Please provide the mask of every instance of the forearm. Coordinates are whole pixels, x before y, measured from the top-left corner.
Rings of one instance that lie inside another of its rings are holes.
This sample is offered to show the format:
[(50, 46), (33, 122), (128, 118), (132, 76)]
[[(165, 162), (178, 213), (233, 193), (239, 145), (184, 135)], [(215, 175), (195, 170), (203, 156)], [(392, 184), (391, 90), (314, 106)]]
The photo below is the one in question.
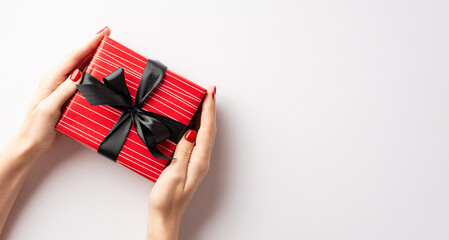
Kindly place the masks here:
[(24, 135), (19, 133), (8, 143), (0, 154), (0, 235), (2, 231), (7, 218), (21, 188), (29, 172), (35, 163), (40, 154), (33, 150), (33, 144), (26, 139)]
[(176, 240), (178, 239), (180, 224), (180, 220), (173, 218), (168, 219), (161, 217), (159, 217), (159, 214), (152, 214), (150, 210), (148, 225), (147, 234), (147, 240)]

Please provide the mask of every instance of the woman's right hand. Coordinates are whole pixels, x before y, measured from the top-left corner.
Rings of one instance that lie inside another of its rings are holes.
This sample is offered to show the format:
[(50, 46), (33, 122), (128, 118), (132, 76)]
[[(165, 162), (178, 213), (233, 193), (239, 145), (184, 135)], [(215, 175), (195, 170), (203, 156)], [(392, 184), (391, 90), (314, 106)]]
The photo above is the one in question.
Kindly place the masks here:
[(174, 159), (171, 163), (162, 173), (152, 189), (149, 204), (148, 239), (178, 239), (179, 229), (182, 217), (191, 199), (208, 171), (210, 162), (211, 154), (217, 129), (216, 123), (215, 104), (215, 95), (216, 87), (209, 87), (203, 102), (200, 122), (200, 126), (197, 133), (195, 130), (189, 130), (179, 142), (174, 154)]

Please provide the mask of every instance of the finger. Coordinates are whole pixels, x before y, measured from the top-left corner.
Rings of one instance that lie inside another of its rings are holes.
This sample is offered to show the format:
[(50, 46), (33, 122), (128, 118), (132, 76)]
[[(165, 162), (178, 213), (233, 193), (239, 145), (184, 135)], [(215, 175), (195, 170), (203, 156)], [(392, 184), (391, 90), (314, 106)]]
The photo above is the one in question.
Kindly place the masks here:
[(205, 98), (203, 102), (202, 107), (200, 127), (198, 131), (198, 136), (196, 141), (196, 145), (192, 152), (190, 162), (188, 167), (186, 185), (185, 189), (189, 190), (189, 189), (198, 187), (204, 177), (207, 173), (209, 169), (210, 163), (210, 157), (213, 146), (216, 133), (216, 122), (215, 101), (215, 97), (216, 87), (209, 87)]
[(187, 172), (187, 168), (190, 158), (191, 154), (197, 134), (195, 130), (190, 130), (185, 133), (184, 137), (180, 140), (176, 148), (172, 161), (168, 167), (164, 170), (163, 174), (167, 176), (171, 179), (176, 183), (182, 184), (182, 187), (184, 187), (185, 180)]
[(107, 26), (103, 29), (94, 36), (76, 49), (70, 52), (57, 67), (59, 75), (65, 75), (69, 74), (72, 70), (80, 65), (86, 57), (88, 57), (98, 46), (101, 42), (105, 36), (110, 36), (111, 31)]
[(56, 90), (49, 95), (45, 100), (51, 103), (55, 110), (60, 110), (64, 104), (76, 91), (77, 90), (76, 85), (77, 84), (81, 81), (81, 78), (82, 74), (80, 70), (76, 69), (75, 69), (70, 76), (55, 89)]
[(215, 100), (216, 87), (212, 86), (207, 89), (206, 95), (203, 101), (202, 108), (200, 123), (200, 127), (199, 127), (196, 147), (202, 150), (206, 150), (210, 152), (212, 149), (215, 137), (216, 131), (216, 121)]
[(84, 58), (78, 66), (75, 67), (84, 73), (86, 69), (90, 63), (96, 51), (92, 51), (88, 56)]

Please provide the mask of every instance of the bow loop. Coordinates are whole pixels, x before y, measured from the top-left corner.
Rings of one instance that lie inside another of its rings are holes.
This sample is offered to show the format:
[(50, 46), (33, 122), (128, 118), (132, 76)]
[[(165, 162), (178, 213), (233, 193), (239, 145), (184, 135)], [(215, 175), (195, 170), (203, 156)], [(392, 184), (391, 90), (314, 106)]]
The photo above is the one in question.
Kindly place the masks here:
[(126, 80), (124, 74), (124, 70), (121, 66), (119, 68), (103, 78), (103, 81), (106, 86), (107, 87), (123, 97), (125, 101), (126, 101), (129, 108), (133, 107), (134, 106), (133, 101), (126, 85)]
[(157, 61), (152, 61), (152, 64), (146, 64), (144, 71), (142, 75), (142, 79), (144, 78), (153, 79), (153, 81), (144, 81), (140, 83), (136, 94), (135, 103), (136, 107), (141, 108), (143, 105), (147, 97), (160, 82), (163, 78), (167, 69), (167, 67), (161, 63)]

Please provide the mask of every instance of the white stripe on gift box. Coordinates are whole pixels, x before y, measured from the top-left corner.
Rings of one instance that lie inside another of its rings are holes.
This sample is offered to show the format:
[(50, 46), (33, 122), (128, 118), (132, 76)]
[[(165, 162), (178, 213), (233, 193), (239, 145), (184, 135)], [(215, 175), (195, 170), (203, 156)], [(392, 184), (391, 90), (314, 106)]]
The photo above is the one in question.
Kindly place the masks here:
[[(120, 114), (122, 113), (118, 110), (114, 108), (110, 107), (106, 105), (101, 105), (97, 106), (100, 107), (118, 116), (122, 115)], [(172, 116), (168, 114), (163, 111), (160, 110), (155, 108), (148, 105), (150, 107), (153, 109), (155, 109), (167, 116), (170, 117)], [(95, 113), (104, 117), (114, 122), (115, 121), (99, 113), (95, 112)], [(77, 95), (87, 101), (82, 94)], [(89, 110), (94, 111), (82, 105), (81, 106)], [(81, 104), (76, 103), (79, 105)]]
[[(81, 134), (68, 126), (64, 125), (65, 124), (60, 124), (60, 126), (66, 129), (74, 134), (81, 136), (83, 138), (88, 139), (92, 142), (96, 144), (99, 144), (91, 140), (82, 134)], [(157, 180), (153, 177), (134, 168), (128, 165), (123, 162), (118, 162), (121, 164), (146, 176), (150, 178), (155, 181)], [(124, 156), (121, 156), (122, 158), (127, 160), (131, 162), (132, 162), (132, 161)], [(144, 168), (144, 167), (137, 163), (133, 162), (133, 163)]]
[[(153, 92), (151, 94), (153, 97), (156, 96), (172, 104), (188, 113), (193, 114), (191, 115), (195, 114), (174, 103), (169, 100), (164, 98), (157, 94)], [(129, 87), (137, 91), (137, 87), (134, 87), (129, 84), (130, 83), (135, 84), (135, 83), (127, 79), (125, 79), (127, 82)], [(93, 63), (90, 63), (97, 66), (98, 67), (105, 69), (106, 71), (110, 71), (109, 70), (97, 64)], [(106, 75), (108, 75), (99, 70), (96, 70), (100, 73)], [(134, 101), (135, 97), (133, 96), (131, 96), (133, 99)], [(169, 94), (170, 95), (173, 97), (175, 95)], [(196, 110), (195, 108), (194, 110)]]
[[(101, 61), (108, 64), (113, 67), (117, 68), (119, 67), (123, 67), (123, 66), (127, 68), (126, 73), (130, 75), (135, 77), (136, 79), (140, 79), (141, 73), (137, 72), (133, 68), (129, 68), (128, 65), (127, 65), (120, 61), (116, 59), (115, 59), (108, 54), (106, 53), (102, 53), (106, 56), (112, 59), (121, 64), (117, 64), (102, 57), (97, 55), (94, 56), (94, 59)], [(191, 93), (183, 89), (172, 83), (165, 78), (164, 77), (164, 81), (171, 85), (172, 85), (185, 92), (184, 96), (185, 95), (190, 98), (199, 102), (202, 100)], [(102, 51), (107, 52), (107, 49)], [(170, 74), (165, 73), (168, 75)], [(135, 83), (134, 83), (134, 84), (138, 85)]]
[[(180, 94), (181, 94), (191, 99), (192, 100), (194, 100), (199, 103), (202, 100), (189, 92), (183, 89), (172, 83), (165, 78), (160, 82), (164, 82), (163, 87), (164, 88), (170, 88), (166, 85), (172, 85), (177, 88), (184, 92), (184, 93), (181, 92), (177, 90), (172, 89)], [(95, 55), (94, 58), (95, 59), (116, 68), (120, 67), (120, 65), (114, 63), (99, 56)], [(132, 69), (127, 69), (129, 70), (125, 70), (126, 73), (136, 78), (136, 79), (140, 79), (139, 75), (141, 75), (141, 74), (136, 72)], [(133, 82), (130, 83), (137, 85), (137, 84)], [(104, 74), (105, 76), (108, 74)], [(92, 69), (94, 68), (89, 68)]]
[[(96, 151), (97, 150), (86, 143), (83, 142), (79, 140), (74, 138), (66, 133), (63, 134), (65, 134), (78, 142), (84, 146), (92, 150), (92, 151)], [(69, 130), (69, 126), (67, 126), (58, 122), (58, 127), (60, 127), (67, 128), (65, 129), (72, 131), (70, 132), (74, 132), (70, 129)], [(98, 144), (90, 139), (86, 138), (86, 139), (95, 144)], [(81, 135), (80, 135), (84, 140), (85, 137)], [(75, 131), (74, 133), (76, 133)], [(79, 135), (78, 133), (77, 135)]]
[[(92, 112), (97, 115), (99, 115), (109, 120), (115, 124), (116, 121), (113, 120), (97, 112), (93, 111), (93, 110), (74, 101), (74, 103)], [(73, 109), (69, 108), (68, 108), (69, 110), (74, 112), (82, 116), (86, 119), (88, 119), (94, 122), (98, 125), (103, 126), (102, 124), (95, 121), (85, 116), (81, 113)], [(170, 140), (167, 140), (167, 142), (173, 145), (177, 145), (175, 143)], [(130, 131), (136, 134), (138, 133), (135, 130), (131, 129)], [(160, 146), (163, 148), (171, 152), (171, 150), (163, 146)]]
[[(155, 182), (156, 182), (157, 179), (142, 172), (128, 165), (123, 162), (118, 162), (128, 168), (141, 174), (146, 176)], [(136, 164), (135, 162), (135, 164), (140, 166), (140, 164)], [(127, 159), (128, 161), (130, 160), (128, 159)]]
[[(167, 84), (165, 84), (162, 88), (159, 84), (156, 88), (164, 92), (189, 106), (195, 111), (197, 110), (198, 106), (191, 103), (177, 96), (178, 95), (182, 95), (191, 99), (198, 101), (197, 99), (194, 99), (190, 96), (184, 93), (167, 86)], [(88, 70), (89, 71), (96, 71), (106, 76), (107, 74), (97, 69), (92, 68), (90, 64)], [(90, 63), (105, 70), (107, 72), (111, 71), (110, 70), (105, 68), (104, 67), (99, 65), (92, 62)], [(107, 64), (106, 60), (102, 60), (102, 58), (101, 57), (97, 57), (97, 61), (101, 61)], [(138, 87), (138, 85), (132, 81), (128, 80), (127, 80), (129, 84), (132, 84)], [(169, 83), (168, 81), (164, 79), (164, 82)], [(137, 78), (138, 77), (131, 74), (129, 75), (131, 75)], [(112, 66), (111, 62), (108, 64)], [(136, 88), (132, 88), (135, 89), (136, 91)]]
[[(159, 100), (158, 99), (162, 99), (183, 110), (191, 115), (190, 118), (194, 115), (194, 112), (189, 111), (180, 106), (176, 104), (175, 104), (169, 100), (162, 97), (161, 96), (154, 93), (152, 93), (152, 99), (166, 106), (176, 112), (185, 117), (189, 119), (189, 117), (180, 112), (164, 103)], [(133, 87), (129, 85), (127, 86), (137, 91), (137, 90), (138, 89)], [(97, 72), (102, 73), (100, 74), (105, 74), (104, 72), (97, 70)], [(145, 106), (149, 106), (152, 107), (152, 106), (145, 103)], [(135, 97), (133, 96), (131, 96), (134, 101)], [(155, 96), (159, 97), (156, 99)], [(128, 82), (130, 82), (129, 79)], [(173, 118), (172, 116), (171, 118)]]
[[(131, 155), (124, 151), (119, 152), (128, 156), (154, 169), (159, 172), (159, 173), (152, 171), (154, 170), (149, 169), (147, 169), (156, 174), (160, 174), (161, 171), (162, 173), (162, 170), (157, 168), (153, 166), (148, 163), (144, 162), (141, 160)], [(92, 138), (99, 141), (98, 145), (101, 143), (101, 140), (100, 140), (85, 132), (67, 122), (63, 120), (60, 121), (64, 124), (64, 125), (77, 130), (78, 131), (83, 133), (91, 138)], [(125, 148), (134, 152), (136, 152), (135, 151), (125, 146), (123, 147)], [(157, 162), (144, 156), (145, 158), (150, 160), (156, 163)], [(158, 163), (160, 166), (165, 167), (165, 165)], [(87, 127), (83, 125), (83, 126), (87, 128)], [(139, 154), (142, 156), (144, 155)], [(90, 127), (89, 130), (91, 130)], [(82, 125), (81, 123), (80, 125)]]
[[(186, 94), (173, 89), (169, 87), (165, 86), (162, 88), (159, 84), (156, 88), (166, 93), (170, 96), (182, 102), (190, 107), (196, 112), (197, 106), (189, 102), (184, 99), (180, 98), (174, 94), (164, 88), (170, 89), (172, 91), (190, 98), (193, 98), (190, 96), (186, 95)], [(138, 85), (138, 84), (130, 80), (126, 79), (127, 83), (128, 87), (129, 87), (137, 91)], [(102, 66), (93, 62), (91, 62), (91, 64), (96, 66), (106, 71), (106, 72), (110, 72), (110, 70), (105, 68)], [(191, 113), (192, 112), (188, 111), (181, 107), (164, 98), (160, 97), (163, 99), (173, 104), (186, 111), (187, 112)], [(98, 72), (106, 76), (107, 75), (104, 71), (96, 70)], [(152, 93), (153, 95), (161, 97), (159, 95), (153, 92)], [(107, 64), (104, 60), (97, 59)], [(95, 70), (95, 69), (91, 67), (90, 68), (91, 70)], [(130, 86), (130, 85), (134, 85), (135, 87)], [(132, 98), (135, 99), (135, 97)]]
[[(136, 59), (141, 62), (146, 64), (146, 62), (141, 60), (141, 59), (136, 57), (132, 55), (128, 52), (124, 51), (121, 49), (103, 40), (102, 42), (111, 46), (128, 55)], [(203, 91), (195, 86), (189, 83), (174, 76), (170, 74), (166, 74), (177, 80), (184, 83), (184, 84), (188, 85), (193, 88), (197, 90), (202, 93)]]
[[(123, 66), (133, 72), (138, 76), (142, 74), (136, 71), (128, 65), (126, 63), (122, 62), (116, 58), (124, 59), (123, 60), (128, 62), (144, 70), (144, 68), (130, 61), (119, 56), (104, 49), (98, 49), (98, 51), (103, 53), (106, 56), (110, 58), (119, 63), (120, 63), (121, 66)], [(174, 76), (168, 73), (165, 74), (175, 79), (201, 92), (202, 93), (199, 89), (189, 84), (185, 81), (182, 81), (177, 78)], [(200, 101), (202, 100), (191, 93), (187, 91), (185, 91), (186, 93), (190, 95), (198, 101)], [(144, 63), (147, 63), (143, 61), (141, 61)], [(137, 77), (138, 79), (141, 77)], [(97, 56), (98, 58), (98, 55), (94, 55)], [(171, 84), (175, 85), (172, 83), (171, 83)]]
[[(153, 162), (163, 167), (165, 167), (165, 165), (158, 162), (153, 159), (149, 158), (149, 157), (142, 154), (132, 149), (125, 145), (124, 148), (137, 154), (143, 157), (143, 158)], [(96, 133), (104, 138), (107, 136), (103, 134), (102, 134), (87, 126), (67, 116), (64, 118), (67, 118), (76, 123), (90, 130), (91, 131)], [(151, 167), (157, 170), (157, 171), (161, 171), (161, 170), (154, 167), (146, 163), (144, 163)], [(142, 147), (147, 148), (130, 139), (127, 139), (141, 146)], [(63, 122), (69, 125), (71, 125), (70, 124), (64, 121), (64, 120), (60, 120)], [(104, 125), (103, 127), (104, 127), (107, 129)], [(92, 121), (94, 122), (93, 119)], [(101, 143), (101, 140), (100, 141)]]
[[(89, 118), (81, 113), (73, 109), (68, 107), (71, 111), (84, 118), (85, 119), (87, 119), (92, 122), (100, 126), (109, 131), (111, 129), (98, 122)], [(137, 145), (141, 147), (146, 149), (147, 147), (142, 144), (135, 141), (131, 139), (128, 139)], [(165, 149), (171, 153), (173, 152), (171, 149), (167, 148), (164, 146), (161, 145), (159, 146)], [(175, 143), (170, 140), (166, 140), (166, 142), (172, 145), (175, 145)], [(138, 133), (136, 131), (131, 129), (130, 131), (136, 134)], [(64, 117), (66, 117), (76, 122), (76, 121), (67, 116)], [(101, 133), (100, 135), (102, 135)]]
[(198, 107), (198, 106), (193, 104), (190, 102), (186, 101), (186, 100), (181, 98), (167, 90), (164, 88), (170, 89), (172, 91), (182, 95), (186, 95), (185, 94), (166, 86), (163, 88), (162, 89), (159, 85), (155, 87), (157, 88), (156, 89), (160, 90), (182, 102), (190, 107), (191, 107), (195, 112)]
[[(88, 139), (92, 142), (96, 144), (100, 144), (97, 142), (95, 142), (91, 139), (94, 139), (101, 142), (101, 141), (94, 137), (77, 128), (70, 125), (69, 124), (62, 121), (63, 123), (64, 124), (59, 124), (62, 126), (73, 133), (74, 133), (84, 138)], [(160, 173), (157, 173), (138, 163), (133, 161), (130, 159), (122, 155), (119, 157), (121, 157), (149, 171), (157, 175), (160, 175)], [(144, 162), (122, 151), (121, 153), (126, 155), (137, 160), (138, 161), (147, 165), (150, 166)], [(90, 137), (91, 138), (86, 138), (86, 136)], [(151, 176), (144, 174), (147, 176), (151, 177)], [(123, 162), (118, 162), (121, 163)]]

